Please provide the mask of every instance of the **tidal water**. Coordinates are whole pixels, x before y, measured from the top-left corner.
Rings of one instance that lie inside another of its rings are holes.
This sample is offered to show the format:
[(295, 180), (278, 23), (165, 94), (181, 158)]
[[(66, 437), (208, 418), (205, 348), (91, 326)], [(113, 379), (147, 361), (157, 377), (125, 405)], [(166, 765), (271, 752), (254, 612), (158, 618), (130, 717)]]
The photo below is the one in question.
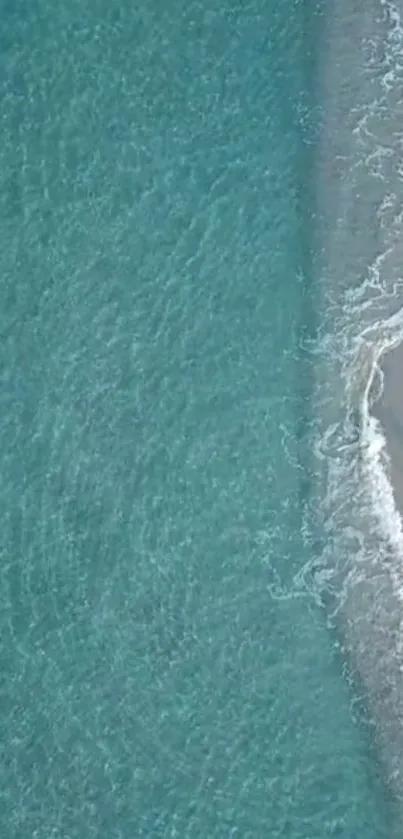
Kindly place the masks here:
[(7, 839), (327, 839), (387, 839), (398, 836), (391, 790), (377, 740), (378, 718), (367, 696), (372, 684), (363, 667), (354, 678), (357, 644), (344, 642), (345, 616), (330, 618), (346, 568), (328, 582), (336, 564), (325, 548), (336, 545), (315, 474), (314, 451), (326, 437), (326, 406), (345, 380), (330, 359), (340, 361), (353, 277), (332, 299), (335, 265), (325, 206), (329, 167), (322, 140), (341, 123), (330, 103), (339, 82), (330, 71), (335, 39), (347, 38), (342, 8), (300, 0), (106, 2), (102, 0), (0, 0), (0, 834)]

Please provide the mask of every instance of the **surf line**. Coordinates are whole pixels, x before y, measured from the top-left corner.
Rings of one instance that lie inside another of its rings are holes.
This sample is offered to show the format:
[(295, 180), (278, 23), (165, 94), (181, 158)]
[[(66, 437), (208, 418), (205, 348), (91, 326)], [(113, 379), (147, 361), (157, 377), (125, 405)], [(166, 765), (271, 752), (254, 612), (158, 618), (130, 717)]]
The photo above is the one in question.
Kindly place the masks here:
[[(344, 372), (347, 414), (353, 418), (356, 429), (356, 470), (349, 473), (352, 481), (338, 487), (338, 495), (352, 493), (339, 525), (346, 530), (350, 525), (354, 532), (361, 532), (360, 551), (350, 558), (350, 566), (343, 584), (343, 595), (340, 603), (338, 624), (347, 656), (364, 690), (364, 700), (374, 725), (375, 741), (388, 784), (399, 807), (399, 819), (403, 825), (403, 532), (402, 519), (396, 504), (390, 472), (390, 460), (387, 448), (387, 439), (380, 422), (373, 412), (384, 393), (385, 381), (382, 365), (383, 357), (401, 344), (403, 337), (403, 309), (393, 316), (364, 330), (356, 342), (356, 348)], [(341, 444), (338, 448), (340, 458), (343, 448)], [(334, 458), (334, 450), (329, 456)]]

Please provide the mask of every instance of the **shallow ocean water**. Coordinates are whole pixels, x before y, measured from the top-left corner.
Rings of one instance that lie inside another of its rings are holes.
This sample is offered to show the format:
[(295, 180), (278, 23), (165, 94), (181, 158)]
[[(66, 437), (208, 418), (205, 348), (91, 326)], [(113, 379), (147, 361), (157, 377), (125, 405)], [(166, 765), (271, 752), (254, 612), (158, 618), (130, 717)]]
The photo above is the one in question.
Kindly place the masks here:
[(234, 4), (149, 3), (136, 11), (128, 4), (35, 2), (2, 4), (0, 191), (1, 235), (0, 493), (2, 516), (0, 579), (0, 813), (6, 839), (108, 837), (310, 837), (390, 837), (394, 829), (389, 797), (364, 713), (346, 673), (346, 662), (310, 571), (317, 558), (310, 469), (315, 355), (304, 350), (321, 330), (310, 219), (320, 107), (316, 107), (315, 46), (323, 24), (323, 9), (296, 2)]

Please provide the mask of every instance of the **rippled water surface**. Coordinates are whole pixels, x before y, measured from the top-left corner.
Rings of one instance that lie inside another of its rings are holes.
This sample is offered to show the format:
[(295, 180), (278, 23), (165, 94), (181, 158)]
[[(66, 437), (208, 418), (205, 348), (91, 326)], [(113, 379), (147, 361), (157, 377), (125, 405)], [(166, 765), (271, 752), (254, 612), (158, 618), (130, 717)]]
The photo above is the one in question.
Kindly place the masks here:
[(326, 19), (322, 9), (302, 2), (196, 3), (62, 2), (1, 0), (0, 70), (1, 120), (0, 165), (0, 501), (2, 514), (0, 574), (0, 822), (6, 839), (138, 839), (260, 837), (390, 839), (393, 827), (378, 755), (346, 673), (346, 660), (329, 625), (311, 569), (319, 556), (312, 511), (312, 450), (330, 435), (318, 423), (319, 444), (312, 431), (324, 377), (311, 341), (327, 332), (315, 347), (325, 365), (326, 348), (339, 349), (336, 317), (331, 328), (321, 307), (322, 282), (313, 265), (316, 180), (327, 176), (326, 159), (317, 170), (318, 117), (331, 94), (316, 84), (316, 53)]

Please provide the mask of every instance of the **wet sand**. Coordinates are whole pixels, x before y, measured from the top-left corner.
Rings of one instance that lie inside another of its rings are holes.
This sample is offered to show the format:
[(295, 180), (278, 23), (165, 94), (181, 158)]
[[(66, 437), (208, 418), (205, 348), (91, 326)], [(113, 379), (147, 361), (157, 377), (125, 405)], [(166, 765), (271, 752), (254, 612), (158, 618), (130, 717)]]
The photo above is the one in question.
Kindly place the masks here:
[(392, 481), (396, 504), (403, 517), (403, 343), (395, 349), (385, 354), (381, 364), (384, 375), (384, 388), (381, 398), (374, 404), (373, 413), (380, 421), (387, 440), (387, 451), (390, 458), (390, 476)]

